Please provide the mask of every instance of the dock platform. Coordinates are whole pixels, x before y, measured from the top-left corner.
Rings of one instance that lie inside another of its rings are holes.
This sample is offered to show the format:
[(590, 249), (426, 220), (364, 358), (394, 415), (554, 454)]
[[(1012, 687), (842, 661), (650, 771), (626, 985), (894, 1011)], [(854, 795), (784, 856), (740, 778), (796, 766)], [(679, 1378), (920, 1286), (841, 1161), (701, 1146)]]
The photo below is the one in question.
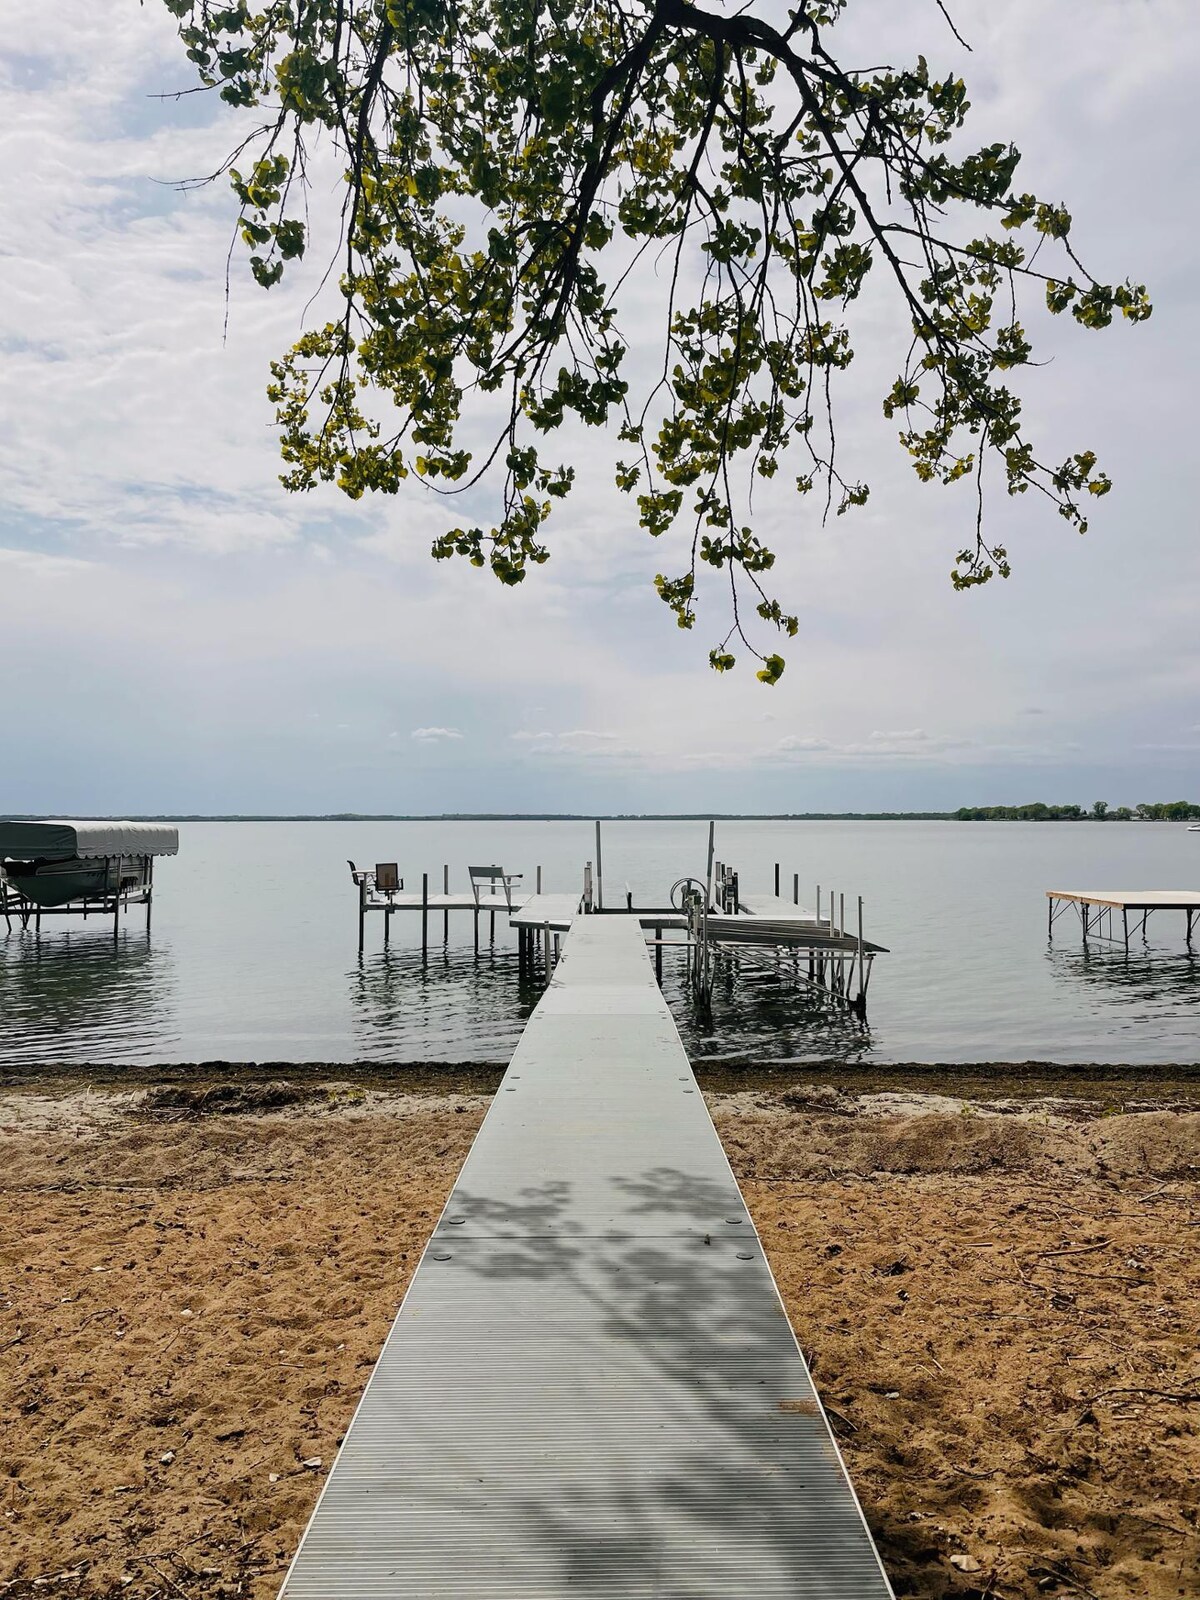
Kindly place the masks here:
[[(1046, 890), (1048, 902), (1048, 933), (1053, 937), (1053, 927), (1058, 917), (1073, 906), (1078, 912), (1085, 945), (1091, 936), (1122, 943), (1128, 948), (1131, 932), (1144, 934), (1149, 916), (1156, 911), (1172, 910), (1185, 912), (1186, 918), (1186, 943), (1192, 944), (1194, 926), (1200, 926), (1200, 891), (1166, 890), (1054, 890)], [(1120, 912), (1120, 936), (1114, 933), (1114, 912)]]
[(574, 920), (553, 976), (532, 1016), (407, 1293), (283, 1587), (284, 1600), (569, 1600), (716, 1600), (889, 1600), (891, 1592), (754, 1229), (658, 987), (637, 917), (589, 916)]

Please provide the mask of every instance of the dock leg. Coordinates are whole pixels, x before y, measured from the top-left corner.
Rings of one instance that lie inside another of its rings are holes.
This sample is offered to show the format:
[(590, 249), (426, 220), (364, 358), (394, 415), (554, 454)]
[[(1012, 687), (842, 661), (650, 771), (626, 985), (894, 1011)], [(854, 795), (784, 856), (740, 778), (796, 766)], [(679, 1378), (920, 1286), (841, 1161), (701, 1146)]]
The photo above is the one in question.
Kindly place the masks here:
[[(446, 907), (443, 916), (443, 946), (448, 945), (449, 929), (449, 911)], [(448, 865), (444, 865), (443, 872), (443, 892), (448, 898), (449, 892), (449, 870)]]
[(364, 949), (365, 925), (366, 886), (364, 876), (359, 883), (358, 943), (360, 956)]
[(1126, 953), (1128, 953), (1129, 943), (1128, 913), (1127, 907), (1122, 906), (1122, 912), (1123, 934), (1124, 946)]
[(799, 876), (796, 872), (793, 877), (793, 896), (794, 904), (798, 906), (799, 902)]
[(428, 936), (428, 873), (422, 873), (422, 914), (421, 918), (422, 940), (422, 955), (423, 963), (427, 958)]
[(387, 909), (384, 913), (384, 947), (387, 948), (390, 942), (390, 924), (391, 910)]
[(655, 947), (655, 964), (656, 978), (660, 988), (663, 980), (663, 946), (662, 942), (663, 930), (661, 926), (655, 926), (654, 933), (656, 942)]
[(776, 862), (774, 865), (774, 894), (777, 899), (780, 895), (780, 863)]
[(474, 937), (474, 953), (477, 959), (479, 953), (479, 911), (477, 906), (473, 911)]
[(549, 924), (545, 923), (543, 931), (543, 950), (545, 974), (546, 980), (549, 981), (551, 970), (551, 938)]
[(494, 946), (495, 930), (495, 912), (493, 910), (489, 912), (489, 944)]

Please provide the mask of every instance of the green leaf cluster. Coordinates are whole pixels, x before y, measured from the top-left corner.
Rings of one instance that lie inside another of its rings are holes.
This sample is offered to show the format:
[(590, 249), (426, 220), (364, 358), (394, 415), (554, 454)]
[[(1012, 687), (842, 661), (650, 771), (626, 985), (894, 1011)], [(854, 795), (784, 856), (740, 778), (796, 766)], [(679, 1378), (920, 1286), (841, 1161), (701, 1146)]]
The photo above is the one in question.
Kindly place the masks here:
[[(799, 621), (766, 586), (776, 561), (753, 517), (754, 487), (790, 464), (796, 487), (838, 516), (868, 504), (869, 486), (840, 468), (833, 398), (837, 377), (855, 359), (849, 318), (873, 273), (891, 287), (906, 355), (882, 402), (922, 482), (975, 484), (973, 537), (956, 556), (951, 581), (964, 589), (1010, 573), (1007, 552), (984, 539), (981, 488), (985, 459), (996, 464), (1009, 495), (1042, 494), (1082, 533), (1086, 500), (1110, 488), (1087, 449), (1049, 466), (1026, 437), (1016, 381), (1036, 365), (1024, 292), (1091, 330), (1151, 314), (1144, 286), (1098, 282), (1078, 262), (1067, 207), (1015, 187), (1021, 153), (1003, 140), (972, 149), (962, 136), (970, 106), (964, 81), (927, 63), (860, 72), (839, 62), (831, 29), (851, 0), (799, 0), (782, 23), (764, 8), (707, 8), (687, 0), (302, 0), (253, 9), (244, 1), (164, 0), (202, 82), (232, 106), (261, 108), (264, 128), (229, 169), (253, 276), (270, 288), (310, 246), (304, 193), (311, 149), (333, 142), (346, 175), (338, 254), (343, 315), (307, 332), (273, 364), (271, 386), (289, 489), (333, 482), (349, 496), (395, 492), (412, 475), (440, 494), (470, 493), (486, 514), (435, 539), (435, 558), (463, 557), (512, 585), (549, 556), (545, 525), (573, 487), (575, 470), (548, 442), (568, 423), (614, 434), (625, 448), (613, 471), (645, 531), (683, 544), (682, 571), (655, 584), (680, 627), (692, 628), (703, 569), (719, 574), (728, 591), (732, 625), (708, 661), (727, 672), (734, 637), (757, 659), (762, 682), (778, 682), (784, 660), (747, 636), (744, 619), (792, 638)], [(625, 286), (639, 271), (667, 285), (660, 382), (633, 394), (620, 313)], [(482, 398), (494, 425), (484, 449), (466, 443), (464, 407)]]

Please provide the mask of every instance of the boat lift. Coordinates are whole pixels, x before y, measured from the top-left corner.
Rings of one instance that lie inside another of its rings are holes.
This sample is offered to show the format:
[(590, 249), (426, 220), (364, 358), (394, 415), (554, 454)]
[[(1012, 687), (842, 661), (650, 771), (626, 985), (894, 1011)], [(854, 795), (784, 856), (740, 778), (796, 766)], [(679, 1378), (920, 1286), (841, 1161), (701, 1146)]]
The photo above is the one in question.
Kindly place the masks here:
[(15, 918), (22, 929), (40, 929), (43, 917), (82, 916), (111, 917), (116, 938), (122, 911), (144, 904), (148, 931), (151, 919), (155, 857), (178, 853), (178, 828), (163, 824), (127, 821), (54, 819), (50, 820), (0, 822), (0, 911), (10, 932)]

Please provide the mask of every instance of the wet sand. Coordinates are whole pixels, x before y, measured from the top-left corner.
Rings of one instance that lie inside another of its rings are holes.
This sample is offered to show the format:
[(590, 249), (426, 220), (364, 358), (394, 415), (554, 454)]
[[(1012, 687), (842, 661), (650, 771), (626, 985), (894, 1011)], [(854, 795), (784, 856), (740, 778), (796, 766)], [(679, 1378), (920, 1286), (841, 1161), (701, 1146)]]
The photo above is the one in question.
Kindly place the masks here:
[[(969, 1076), (912, 1075), (831, 1089), (772, 1075), (708, 1076), (705, 1090), (898, 1594), (926, 1597), (1148, 1597), (1200, 1595), (1200, 1358), (1200, 1112), (1195, 1085), (1108, 1076), (1094, 1098), (1045, 1075)], [(0, 1415), (0, 1596), (265, 1597), (274, 1595), (432, 1224), (484, 1113), (495, 1073), (470, 1069), (355, 1077), (289, 1074), (288, 1083), (196, 1072), (143, 1085), (66, 1075), (0, 1094), (0, 1383), (8, 1400)]]

